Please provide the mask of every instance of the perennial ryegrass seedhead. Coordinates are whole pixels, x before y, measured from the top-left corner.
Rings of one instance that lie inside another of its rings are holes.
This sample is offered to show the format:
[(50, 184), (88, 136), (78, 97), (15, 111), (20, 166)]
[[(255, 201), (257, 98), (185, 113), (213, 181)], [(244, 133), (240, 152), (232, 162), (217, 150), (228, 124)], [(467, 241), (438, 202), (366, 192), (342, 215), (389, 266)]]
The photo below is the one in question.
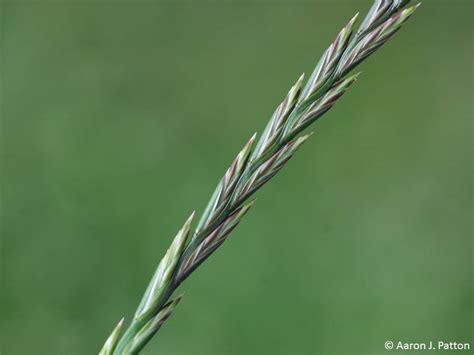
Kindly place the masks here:
[(194, 214), (189, 217), (159, 264), (128, 328), (121, 337), (122, 319), (107, 340), (99, 355), (113, 355), (138, 354), (169, 317), (180, 300), (181, 295), (170, 301), (171, 296), (183, 281), (205, 260), (222, 245), (256, 200), (248, 201), (254, 193), (281, 170), (310, 135), (299, 135), (325, 113), (330, 110), (356, 79), (358, 74), (348, 75), (354, 68), (384, 44), (395, 34), (419, 6), (406, 7), (410, 0), (376, 0), (369, 12), (358, 29), (354, 31), (358, 15), (354, 16), (335, 38), (319, 61), (304, 87), (303, 86), (304, 74), (300, 77), (273, 114), (263, 133), (255, 145), (256, 134), (245, 144), (224, 175), (215, 190), (192, 236), (190, 232)]

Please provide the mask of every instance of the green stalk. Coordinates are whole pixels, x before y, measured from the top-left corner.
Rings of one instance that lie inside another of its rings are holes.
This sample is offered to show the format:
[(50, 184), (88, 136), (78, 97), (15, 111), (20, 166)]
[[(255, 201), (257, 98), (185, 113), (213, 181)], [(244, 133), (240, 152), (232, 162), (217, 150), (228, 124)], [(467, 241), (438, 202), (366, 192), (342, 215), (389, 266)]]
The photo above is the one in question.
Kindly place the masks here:
[(410, 0), (376, 0), (354, 36), (355, 15), (339, 33), (321, 58), (304, 87), (302, 75), (275, 111), (257, 143), (255, 145), (256, 134), (247, 142), (232, 163), (217, 186), (191, 238), (189, 237), (194, 214), (190, 216), (176, 236), (153, 276), (129, 326), (121, 337), (122, 320), (116, 327), (101, 350), (100, 355), (112, 355), (139, 354), (173, 312), (182, 296), (170, 300), (175, 291), (192, 272), (224, 243), (231, 232), (237, 226), (253, 204), (255, 200), (247, 202), (261, 187), (279, 173), (310, 135), (299, 135), (306, 129), (333, 107), (356, 79), (358, 74), (347, 76), (350, 72), (391, 38), (419, 6), (404, 8)]

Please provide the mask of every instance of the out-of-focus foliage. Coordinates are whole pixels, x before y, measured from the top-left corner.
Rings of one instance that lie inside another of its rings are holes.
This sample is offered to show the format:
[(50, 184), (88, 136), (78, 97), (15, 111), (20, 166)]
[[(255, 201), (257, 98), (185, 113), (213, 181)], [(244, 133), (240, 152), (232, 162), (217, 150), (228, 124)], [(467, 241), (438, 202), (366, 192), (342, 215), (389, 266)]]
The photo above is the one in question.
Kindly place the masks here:
[[(371, 1), (253, 2), (56, 2), (4, 1), (1, 5), (1, 110), (2, 178), (0, 349), (5, 355), (95, 354), (122, 315), (130, 318), (153, 271), (178, 228), (193, 209), (201, 211), (231, 160), (256, 128), (260, 131), (303, 68), (308, 73), (340, 28), (357, 11), (368, 7)], [(224, 246), (186, 282), (187, 297), (143, 354), (200, 355), (381, 354), (385, 340), (428, 341), (473, 341), (472, 188), (472, 2), (436, 0), (426, 2), (400, 33), (361, 67), (363, 74), (347, 95), (315, 127), (316, 133), (280, 175), (259, 193), (259, 201)]]

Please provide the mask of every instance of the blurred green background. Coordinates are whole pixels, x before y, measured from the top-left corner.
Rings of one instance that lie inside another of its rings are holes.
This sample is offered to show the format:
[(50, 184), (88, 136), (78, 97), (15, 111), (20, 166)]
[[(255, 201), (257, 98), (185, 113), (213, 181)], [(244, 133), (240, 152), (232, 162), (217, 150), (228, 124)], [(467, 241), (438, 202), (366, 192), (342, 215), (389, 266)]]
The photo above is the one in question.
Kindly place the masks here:
[[(130, 318), (151, 275), (178, 228), (193, 209), (202, 210), (216, 184), (239, 149), (255, 130), (261, 131), (270, 115), (302, 71), (309, 72), (337, 32), (355, 12), (368, 10), (371, 0), (354, 1), (268, 2), (221, 2), (3, 1), (1, 6), (2, 112), (1, 348), (2, 355), (70, 355), (95, 354), (120, 317)], [(473, 342), (473, 192), (472, 187), (473, 1), (427, 0), (399, 34), (360, 67), (364, 74), (337, 106), (315, 126), (316, 133), (284, 171), (260, 192), (257, 204), (222, 249), (200, 268), (181, 289), (187, 292), (183, 302), (143, 354), (192, 355), (250, 355), (383, 354), (385, 340), (420, 342), (434, 340)]]

